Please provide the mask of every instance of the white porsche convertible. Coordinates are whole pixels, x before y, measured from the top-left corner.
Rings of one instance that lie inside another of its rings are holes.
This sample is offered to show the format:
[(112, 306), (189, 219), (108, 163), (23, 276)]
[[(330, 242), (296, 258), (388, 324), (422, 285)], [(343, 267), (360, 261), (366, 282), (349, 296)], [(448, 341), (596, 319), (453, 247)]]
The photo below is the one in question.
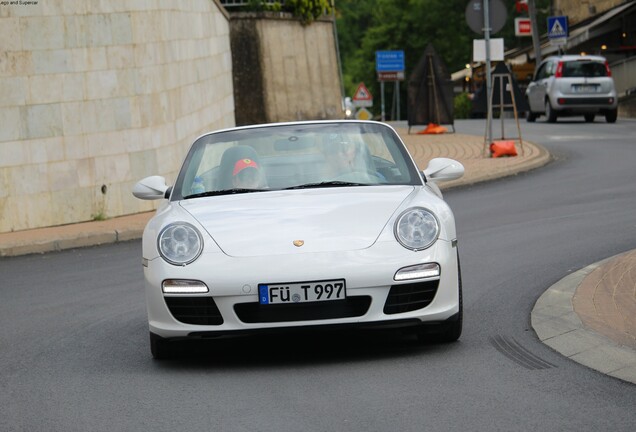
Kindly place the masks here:
[(146, 177), (134, 186), (133, 194), (140, 199), (164, 199), (143, 233), (143, 259), (151, 351), (155, 359), (170, 355), (174, 340), (208, 338), (254, 332), (341, 326), (346, 327), (385, 327), (412, 329), (421, 339), (447, 342), (459, 339), (462, 328), (462, 290), (454, 216), (434, 182), (459, 178), (465, 170), (459, 162), (443, 158), (433, 159), (421, 173), (395, 130), (382, 122), (350, 121), (312, 121), (239, 127), (205, 134), (193, 142), (173, 187), (161, 176)]

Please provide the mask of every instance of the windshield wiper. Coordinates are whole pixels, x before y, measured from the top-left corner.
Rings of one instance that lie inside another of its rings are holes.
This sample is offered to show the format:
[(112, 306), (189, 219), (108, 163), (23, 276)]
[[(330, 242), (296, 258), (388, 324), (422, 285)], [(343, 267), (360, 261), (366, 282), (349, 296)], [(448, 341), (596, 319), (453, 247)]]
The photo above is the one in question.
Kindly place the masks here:
[(303, 184), (285, 188), (285, 190), (303, 189), (312, 188), (332, 187), (355, 186), (367, 186), (370, 184), (364, 183), (351, 182), (339, 181), (325, 181), (327, 182), (322, 182)]
[(200, 193), (192, 194), (182, 197), (185, 199), (189, 199), (203, 197), (224, 195), (239, 194), (257, 192), (263, 192), (271, 190), (269, 189), (256, 189), (234, 188), (236, 189), (231, 189), (216, 191), (208, 191)]

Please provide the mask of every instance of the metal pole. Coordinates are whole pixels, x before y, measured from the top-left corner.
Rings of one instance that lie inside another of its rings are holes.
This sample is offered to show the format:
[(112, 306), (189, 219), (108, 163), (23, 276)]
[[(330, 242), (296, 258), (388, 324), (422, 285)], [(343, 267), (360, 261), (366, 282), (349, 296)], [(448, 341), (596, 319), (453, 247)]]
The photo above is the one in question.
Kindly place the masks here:
[(380, 81), (381, 89), (381, 121), (385, 122), (385, 104), (384, 85), (384, 81)]
[(399, 121), (400, 119), (400, 88), (399, 81), (400, 80), (396, 81), (396, 85), (397, 91), (396, 89), (397, 95), (397, 116), (396, 120)]
[(489, 146), (492, 141), (492, 93), (491, 70), (490, 33), (491, 30), (489, 16), (489, 0), (483, 0), (484, 8), (484, 33), (486, 57), (486, 62), (485, 66), (486, 70), (487, 110), (487, 140), (486, 144)]
[(532, 30), (532, 34), (533, 46), (535, 57), (535, 67), (538, 67), (542, 60), (541, 48), (540, 43), (540, 35), (538, 29), (537, 18), (536, 13), (535, 0), (528, 0), (528, 12), (530, 17)]
[(504, 92), (505, 88), (503, 80), (504, 76), (499, 74), (495, 74), (495, 77), (499, 76), (499, 81), (500, 103), (500, 107), (499, 111), (500, 115), (501, 131), (501, 135), (502, 139), (505, 139), (504, 124), (505, 101)]

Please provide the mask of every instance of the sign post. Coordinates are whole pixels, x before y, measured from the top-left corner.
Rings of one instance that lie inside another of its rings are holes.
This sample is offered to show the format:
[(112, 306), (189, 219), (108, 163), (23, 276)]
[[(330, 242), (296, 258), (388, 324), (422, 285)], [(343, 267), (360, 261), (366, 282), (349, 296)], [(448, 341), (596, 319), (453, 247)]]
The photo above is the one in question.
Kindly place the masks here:
[(532, 28), (531, 19), (529, 18), (517, 17), (519, 18), (515, 18), (515, 36), (532, 36)]
[(569, 33), (568, 28), (568, 16), (554, 16), (552, 17), (548, 17), (548, 37), (551, 44), (559, 47), (560, 52), (561, 46), (566, 44)]
[(364, 84), (365, 83), (360, 83), (357, 88), (352, 99), (353, 105), (357, 107), (371, 107), (373, 104), (373, 98), (370, 92)]
[(385, 121), (384, 81), (395, 81), (395, 93), (397, 97), (397, 114), (396, 118), (400, 120), (400, 108), (399, 81), (404, 79), (405, 62), (404, 61), (404, 51), (398, 50), (400, 51), (376, 51), (376, 70), (381, 87), (381, 120)]
[(490, 39), (492, 34), (496, 33), (502, 29), (507, 19), (507, 9), (501, 0), (470, 0), (466, 8), (465, 14), (467, 23), (474, 32), (484, 35), (485, 47), (486, 90), (487, 100), (487, 115), (486, 140), (489, 145), (492, 139), (492, 109), (491, 96), (492, 92), (491, 71), (491, 44)]

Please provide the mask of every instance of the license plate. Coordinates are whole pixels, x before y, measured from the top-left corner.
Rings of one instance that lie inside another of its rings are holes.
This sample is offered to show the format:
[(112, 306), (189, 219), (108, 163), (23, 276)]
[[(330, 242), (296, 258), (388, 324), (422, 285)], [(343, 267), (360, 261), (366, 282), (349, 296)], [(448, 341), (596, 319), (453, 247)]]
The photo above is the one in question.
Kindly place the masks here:
[(595, 85), (574, 85), (573, 88), (574, 92), (581, 93), (596, 93), (598, 90), (599, 86)]
[(259, 304), (283, 304), (325, 301), (341, 300), (346, 298), (346, 288), (344, 278), (337, 280), (333, 280), (293, 283), (259, 284)]

